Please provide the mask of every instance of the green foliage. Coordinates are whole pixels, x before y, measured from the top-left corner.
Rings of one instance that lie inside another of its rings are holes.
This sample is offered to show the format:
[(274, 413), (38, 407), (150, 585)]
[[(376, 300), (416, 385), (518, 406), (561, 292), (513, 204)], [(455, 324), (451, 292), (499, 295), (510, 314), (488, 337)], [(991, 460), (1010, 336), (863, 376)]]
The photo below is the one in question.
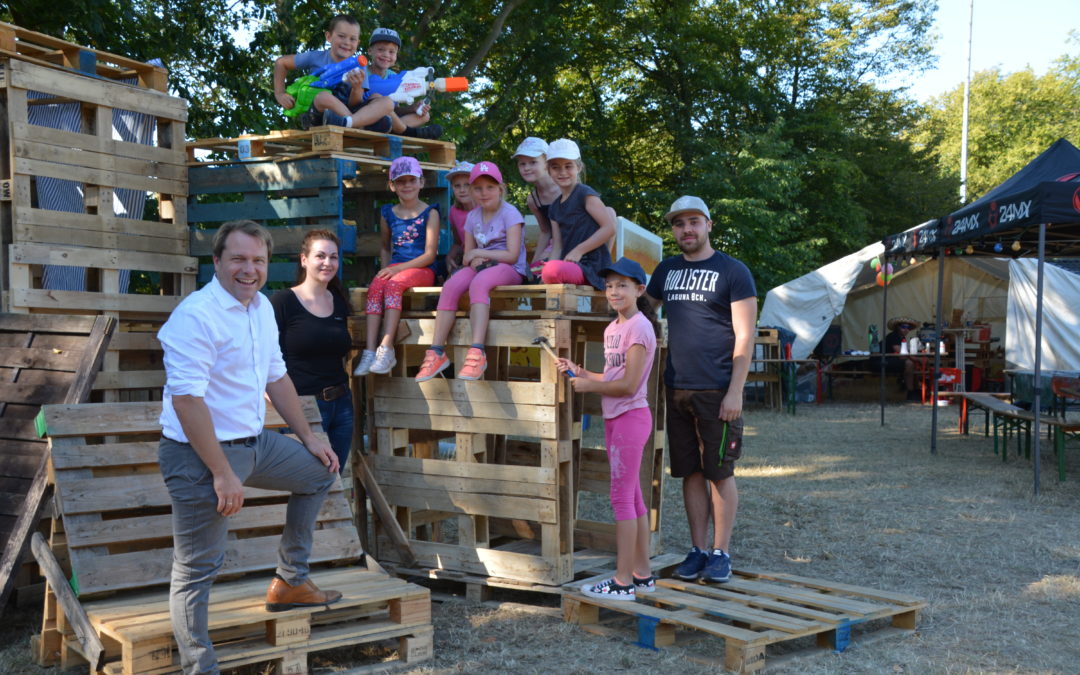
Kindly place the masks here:
[[(972, 79), (970, 97), (968, 153), (967, 200), (972, 201), (1010, 177), (1059, 138), (1064, 137), (1076, 144), (1080, 141), (1080, 41), (1074, 31), (1073, 36), (1074, 54), (1064, 56), (1044, 76), (1037, 76), (1029, 69), (1009, 74), (993, 69), (976, 72)], [(912, 142), (934, 159), (940, 169), (958, 190), (962, 129), (963, 90), (961, 86), (932, 100), (911, 135)]]
[[(277, 56), (322, 47), (325, 23), (336, 11), (351, 11), (360, 21), (362, 46), (375, 26), (394, 27), (403, 37), (400, 66), (432, 65), (440, 74), (467, 75), (473, 82), (468, 96), (437, 96), (435, 113), (463, 159), (496, 161), (510, 180), (516, 173), (509, 155), (525, 135), (575, 138), (584, 152), (586, 179), (620, 215), (665, 235), (668, 229), (661, 216), (675, 197), (688, 192), (702, 196), (715, 210), (714, 244), (751, 264), (762, 291), (876, 239), (950, 210), (952, 188), (935, 152), (908, 139), (917, 114), (909, 103), (871, 83), (897, 70), (919, 70), (930, 57), (928, 31), (935, 0), (599, 0), (571, 3), (549, 0), (384, 1), (345, 5), (294, 0), (182, 3), (159, 0), (71, 0), (62, 15), (27, 0), (0, 3), (0, 15), (30, 28), (141, 59), (161, 57), (170, 71), (173, 92), (190, 100), (189, 136), (198, 138), (264, 131), (287, 126), (271, 95), (270, 70)], [(521, 207), (524, 191), (519, 183), (510, 190)]]

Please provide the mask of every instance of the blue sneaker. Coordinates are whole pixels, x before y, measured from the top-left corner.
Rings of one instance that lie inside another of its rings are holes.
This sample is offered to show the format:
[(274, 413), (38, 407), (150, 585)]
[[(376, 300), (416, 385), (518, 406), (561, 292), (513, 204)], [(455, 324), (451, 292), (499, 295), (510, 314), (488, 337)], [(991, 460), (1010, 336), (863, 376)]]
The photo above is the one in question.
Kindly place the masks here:
[(731, 559), (728, 554), (719, 549), (715, 549), (708, 557), (708, 561), (704, 568), (701, 576), (706, 582), (715, 583), (722, 583), (730, 580), (731, 574)]
[(690, 550), (685, 559), (673, 572), (674, 577), (685, 580), (694, 580), (698, 579), (709, 560), (709, 555), (694, 545)]
[(323, 110), (322, 123), (324, 125), (340, 126), (345, 127), (348, 123), (348, 119), (344, 116), (340, 115), (329, 109)]

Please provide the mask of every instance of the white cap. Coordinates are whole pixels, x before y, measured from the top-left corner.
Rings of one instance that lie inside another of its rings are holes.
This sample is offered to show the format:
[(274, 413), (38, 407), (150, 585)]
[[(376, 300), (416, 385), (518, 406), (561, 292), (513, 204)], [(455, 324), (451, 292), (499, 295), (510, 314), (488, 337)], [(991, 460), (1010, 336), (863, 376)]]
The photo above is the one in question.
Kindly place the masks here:
[(465, 161), (456, 161), (450, 170), (446, 174), (446, 178), (448, 179), (457, 174), (470, 174), (475, 164)]
[(581, 154), (578, 145), (573, 141), (569, 139), (558, 139), (549, 144), (547, 154), (547, 160), (557, 159), (580, 160)]
[(512, 157), (523, 156), (535, 158), (547, 154), (549, 145), (543, 139), (536, 137), (527, 137), (519, 144)]
[(684, 195), (673, 202), (670, 209), (664, 216), (669, 224), (675, 216), (685, 212), (694, 211), (700, 212), (707, 219), (711, 219), (709, 210), (703, 200), (695, 196)]

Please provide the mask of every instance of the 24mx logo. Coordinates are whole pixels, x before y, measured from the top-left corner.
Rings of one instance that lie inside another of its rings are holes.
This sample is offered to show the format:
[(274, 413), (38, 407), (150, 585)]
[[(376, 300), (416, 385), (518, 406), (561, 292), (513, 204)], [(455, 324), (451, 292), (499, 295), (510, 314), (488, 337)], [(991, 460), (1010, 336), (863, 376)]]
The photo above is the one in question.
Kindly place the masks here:
[(1028, 218), (1030, 215), (1031, 199), (1026, 201), (998, 206), (996, 202), (991, 204), (989, 218), (991, 229), (1011, 222)]

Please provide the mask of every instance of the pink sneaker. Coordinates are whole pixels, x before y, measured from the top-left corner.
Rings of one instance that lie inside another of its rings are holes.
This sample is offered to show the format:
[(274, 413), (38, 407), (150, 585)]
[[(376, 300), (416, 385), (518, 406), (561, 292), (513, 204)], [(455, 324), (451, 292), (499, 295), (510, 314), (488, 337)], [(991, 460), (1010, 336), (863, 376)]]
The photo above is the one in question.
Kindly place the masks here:
[(467, 380), (480, 380), (487, 366), (486, 355), (483, 349), (472, 347), (467, 352), (464, 364), (457, 376), (458, 379)]
[(449, 358), (444, 354), (439, 354), (432, 350), (425, 350), (425, 357), (419, 370), (415, 377), (416, 382), (423, 382), (431, 379), (438, 375), (449, 366)]

